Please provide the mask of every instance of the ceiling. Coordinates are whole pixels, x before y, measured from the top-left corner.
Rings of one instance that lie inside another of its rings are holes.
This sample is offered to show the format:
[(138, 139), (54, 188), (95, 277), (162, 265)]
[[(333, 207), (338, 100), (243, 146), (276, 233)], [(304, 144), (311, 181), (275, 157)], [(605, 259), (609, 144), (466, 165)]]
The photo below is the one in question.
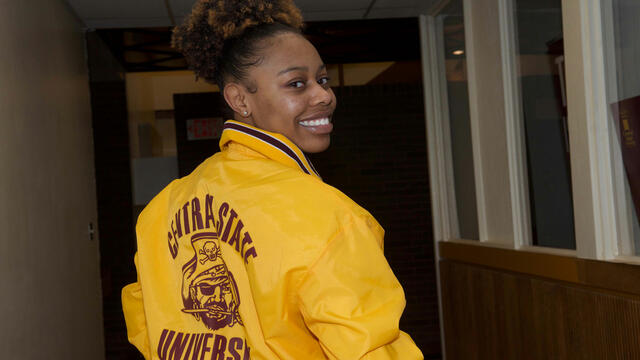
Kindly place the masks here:
[[(189, 12), (195, 0), (66, 0), (89, 29), (169, 27), (179, 23)], [(434, 4), (441, 2), (440, 0), (293, 0), (301, 10), (306, 21), (352, 20), (357, 19), (372, 19), (414, 17), (422, 13), (426, 13)]]

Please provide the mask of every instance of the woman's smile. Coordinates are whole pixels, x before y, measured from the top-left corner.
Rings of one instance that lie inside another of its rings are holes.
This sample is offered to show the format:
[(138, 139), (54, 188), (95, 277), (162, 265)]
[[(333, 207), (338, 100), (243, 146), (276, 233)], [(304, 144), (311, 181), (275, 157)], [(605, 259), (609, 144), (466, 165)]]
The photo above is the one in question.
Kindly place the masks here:
[(331, 121), (331, 114), (323, 114), (317, 116), (311, 117), (305, 120), (302, 120), (298, 122), (301, 126), (316, 134), (330, 134), (333, 129), (333, 125)]

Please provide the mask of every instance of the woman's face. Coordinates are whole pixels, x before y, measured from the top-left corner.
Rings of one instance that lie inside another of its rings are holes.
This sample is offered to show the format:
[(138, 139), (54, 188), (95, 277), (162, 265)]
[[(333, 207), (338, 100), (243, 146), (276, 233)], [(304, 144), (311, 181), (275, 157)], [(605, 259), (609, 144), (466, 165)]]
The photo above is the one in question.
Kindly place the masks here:
[(301, 35), (289, 33), (282, 33), (266, 41), (266, 47), (262, 50), (263, 61), (249, 69), (248, 78), (252, 90), (245, 93), (249, 115), (243, 118), (241, 113), (238, 119), (261, 129), (282, 134), (294, 143), (304, 152), (314, 153), (326, 150), (330, 143), (330, 134), (333, 128), (331, 120), (336, 106), (336, 98), (328, 83), (327, 70), (314, 46)]

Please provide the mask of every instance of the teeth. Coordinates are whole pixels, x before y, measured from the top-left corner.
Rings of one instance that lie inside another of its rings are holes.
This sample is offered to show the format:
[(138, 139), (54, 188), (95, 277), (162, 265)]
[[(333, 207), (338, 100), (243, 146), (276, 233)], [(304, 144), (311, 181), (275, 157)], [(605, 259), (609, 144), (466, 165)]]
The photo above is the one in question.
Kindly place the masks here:
[(301, 120), (300, 125), (309, 127), (312, 126), (317, 126), (328, 125), (330, 121), (329, 122), (329, 118), (322, 118), (324, 119), (312, 120), (302, 121)]

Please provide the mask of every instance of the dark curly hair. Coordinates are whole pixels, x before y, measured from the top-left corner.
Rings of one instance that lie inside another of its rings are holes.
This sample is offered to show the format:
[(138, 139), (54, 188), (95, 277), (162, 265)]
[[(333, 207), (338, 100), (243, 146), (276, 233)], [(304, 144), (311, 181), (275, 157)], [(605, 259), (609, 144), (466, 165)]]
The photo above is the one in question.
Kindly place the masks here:
[(303, 23), (301, 13), (291, 0), (198, 0), (184, 23), (173, 30), (172, 46), (183, 53), (191, 70), (195, 72), (197, 77), (218, 85), (222, 89), (229, 78), (241, 81), (246, 79), (248, 67), (258, 64), (261, 60), (259, 54), (261, 41), (278, 34), (287, 32), (301, 34)]

